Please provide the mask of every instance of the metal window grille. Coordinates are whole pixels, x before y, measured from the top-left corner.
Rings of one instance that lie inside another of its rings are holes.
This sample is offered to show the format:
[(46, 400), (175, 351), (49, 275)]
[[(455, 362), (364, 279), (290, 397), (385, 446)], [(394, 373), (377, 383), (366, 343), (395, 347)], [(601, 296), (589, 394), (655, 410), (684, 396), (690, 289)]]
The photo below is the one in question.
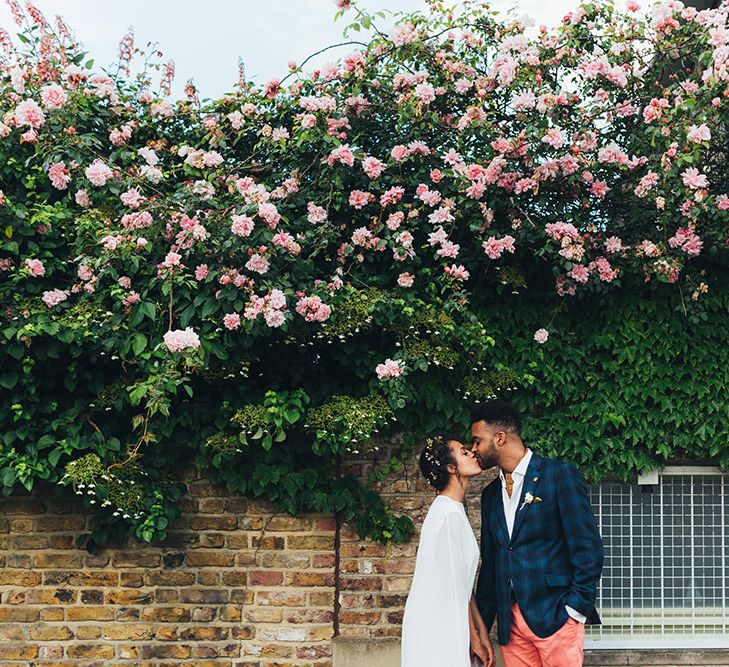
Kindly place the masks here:
[(608, 482), (588, 487), (605, 546), (605, 564), (598, 590), (598, 608), (603, 622), (603, 626), (587, 626), (586, 648), (712, 648), (729, 646), (729, 504), (729, 480), (715, 468), (676, 468), (664, 470), (656, 485), (646, 486)]

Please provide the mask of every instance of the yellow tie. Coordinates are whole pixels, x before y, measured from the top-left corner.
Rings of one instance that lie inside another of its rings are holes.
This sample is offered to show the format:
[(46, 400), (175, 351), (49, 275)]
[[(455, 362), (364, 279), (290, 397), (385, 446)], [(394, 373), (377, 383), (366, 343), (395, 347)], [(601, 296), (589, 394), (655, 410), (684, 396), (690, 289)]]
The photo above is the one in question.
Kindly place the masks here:
[(507, 494), (509, 498), (511, 498), (514, 484), (513, 478), (511, 473), (504, 473)]

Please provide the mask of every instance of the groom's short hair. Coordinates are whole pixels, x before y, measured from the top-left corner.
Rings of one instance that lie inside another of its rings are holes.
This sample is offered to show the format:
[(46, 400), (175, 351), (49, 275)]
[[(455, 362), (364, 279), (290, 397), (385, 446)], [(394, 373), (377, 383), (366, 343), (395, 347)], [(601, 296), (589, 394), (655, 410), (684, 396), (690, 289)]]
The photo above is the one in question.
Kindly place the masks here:
[(496, 400), (492, 400), (483, 403), (479, 403), (474, 405), (471, 410), (471, 422), (476, 423), (482, 421), (488, 424), (497, 426), (508, 430), (512, 430), (519, 434), (521, 429), (521, 415), (519, 409), (513, 404), (507, 401)]

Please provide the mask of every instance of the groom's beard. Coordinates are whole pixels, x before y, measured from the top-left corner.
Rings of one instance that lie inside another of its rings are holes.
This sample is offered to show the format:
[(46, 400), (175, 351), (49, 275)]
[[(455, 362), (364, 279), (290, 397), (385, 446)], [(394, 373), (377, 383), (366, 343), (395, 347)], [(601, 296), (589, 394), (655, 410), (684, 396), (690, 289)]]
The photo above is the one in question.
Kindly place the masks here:
[(494, 449), (482, 454), (477, 452), (477, 456), (481, 469), (484, 470), (498, 465), (498, 458)]

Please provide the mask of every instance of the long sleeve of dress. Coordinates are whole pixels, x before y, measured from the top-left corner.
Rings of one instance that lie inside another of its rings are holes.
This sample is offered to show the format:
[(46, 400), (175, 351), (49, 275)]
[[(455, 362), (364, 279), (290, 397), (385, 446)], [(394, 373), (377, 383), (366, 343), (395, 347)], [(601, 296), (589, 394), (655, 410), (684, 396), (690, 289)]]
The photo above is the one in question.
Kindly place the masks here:
[(406, 606), (403, 624), (402, 667), (470, 667), (468, 609), (478, 558), (478, 547), (472, 530), (461, 507), (460, 511), (446, 511), (433, 516), (434, 520), (423, 527), (412, 587)]

